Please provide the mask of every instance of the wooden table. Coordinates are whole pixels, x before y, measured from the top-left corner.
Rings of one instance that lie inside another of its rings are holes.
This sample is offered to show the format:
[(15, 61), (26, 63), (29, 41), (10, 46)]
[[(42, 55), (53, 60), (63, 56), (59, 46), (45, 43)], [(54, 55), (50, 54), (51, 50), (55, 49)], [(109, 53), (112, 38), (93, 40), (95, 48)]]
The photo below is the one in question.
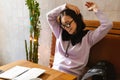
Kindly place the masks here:
[[(13, 62), (6, 65), (1, 66), (0, 69), (0, 70), (4, 70), (5, 71), (17, 65), (19, 66), (23, 66), (33, 68), (33, 67), (38, 68), (44, 69), (47, 71), (45, 73), (40, 76), (40, 78), (42, 78), (44, 80), (76, 80), (76, 76), (73, 76), (73, 75), (61, 72), (47, 67), (34, 63), (24, 60), (20, 60), (20, 61)], [(4, 80), (2, 79), (0, 79), (0, 80)]]

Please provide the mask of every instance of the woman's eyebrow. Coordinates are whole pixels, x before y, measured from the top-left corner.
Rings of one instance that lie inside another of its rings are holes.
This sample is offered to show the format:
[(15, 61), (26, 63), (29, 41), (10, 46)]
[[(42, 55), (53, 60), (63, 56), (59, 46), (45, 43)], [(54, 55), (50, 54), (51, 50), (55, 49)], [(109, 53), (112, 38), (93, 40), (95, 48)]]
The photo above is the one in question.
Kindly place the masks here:
[(69, 23), (71, 21), (67, 21), (64, 23)]
[(69, 23), (71, 21), (66, 21), (61, 23), (64, 24), (62, 25)]
[(70, 20), (66, 21), (64, 22), (66, 23), (70, 23), (72, 21)]

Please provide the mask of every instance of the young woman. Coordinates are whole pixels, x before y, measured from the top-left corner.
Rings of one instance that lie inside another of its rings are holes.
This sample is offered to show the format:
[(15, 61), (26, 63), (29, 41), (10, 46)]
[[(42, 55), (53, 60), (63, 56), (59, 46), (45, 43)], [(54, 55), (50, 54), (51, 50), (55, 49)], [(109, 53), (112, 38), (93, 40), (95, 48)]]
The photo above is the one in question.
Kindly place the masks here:
[(51, 29), (54, 34), (56, 38), (56, 48), (54, 61), (53, 66), (52, 68), (58, 70), (75, 75), (78, 77), (78, 80), (81, 79), (82, 76), (84, 72), (85, 67), (88, 61), (89, 56), (90, 48), (104, 37), (108, 32), (111, 28), (112, 26), (112, 22), (107, 19), (104, 15), (98, 8), (95, 3), (91, 2), (86, 2), (85, 7), (86, 5), (89, 11), (93, 11), (100, 21), (100, 26), (95, 30), (94, 31), (90, 31), (84, 30), (85, 26), (84, 22), (83, 21), (82, 15), (81, 15), (80, 11), (77, 6), (70, 4), (67, 3), (63, 5), (59, 6), (56, 8), (47, 13), (47, 19)]

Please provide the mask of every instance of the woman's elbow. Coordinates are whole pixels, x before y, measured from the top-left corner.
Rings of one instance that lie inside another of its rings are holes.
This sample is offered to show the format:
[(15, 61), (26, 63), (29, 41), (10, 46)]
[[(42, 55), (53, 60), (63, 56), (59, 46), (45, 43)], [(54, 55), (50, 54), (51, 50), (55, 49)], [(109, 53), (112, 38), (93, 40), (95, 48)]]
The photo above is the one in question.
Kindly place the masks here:
[(106, 26), (111, 29), (113, 27), (113, 23), (114, 22), (110, 21), (105, 24), (102, 25), (105, 26)]
[(113, 22), (111, 20), (108, 24), (108, 27), (109, 25), (111, 29), (113, 26)]
[(48, 13), (46, 13), (46, 15), (47, 21), (49, 18), (50, 14)]

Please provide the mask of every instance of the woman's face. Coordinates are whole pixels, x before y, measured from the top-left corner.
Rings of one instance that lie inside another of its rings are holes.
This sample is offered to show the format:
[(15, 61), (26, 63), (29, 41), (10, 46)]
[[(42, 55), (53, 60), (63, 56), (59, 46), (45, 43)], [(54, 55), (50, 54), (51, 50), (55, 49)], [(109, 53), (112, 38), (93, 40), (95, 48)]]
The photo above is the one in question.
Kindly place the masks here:
[(76, 33), (76, 29), (77, 27), (75, 21), (73, 20), (74, 19), (69, 16), (64, 15), (63, 17), (62, 15), (61, 22), (61, 27), (66, 30), (70, 35), (71, 33), (71, 35)]

